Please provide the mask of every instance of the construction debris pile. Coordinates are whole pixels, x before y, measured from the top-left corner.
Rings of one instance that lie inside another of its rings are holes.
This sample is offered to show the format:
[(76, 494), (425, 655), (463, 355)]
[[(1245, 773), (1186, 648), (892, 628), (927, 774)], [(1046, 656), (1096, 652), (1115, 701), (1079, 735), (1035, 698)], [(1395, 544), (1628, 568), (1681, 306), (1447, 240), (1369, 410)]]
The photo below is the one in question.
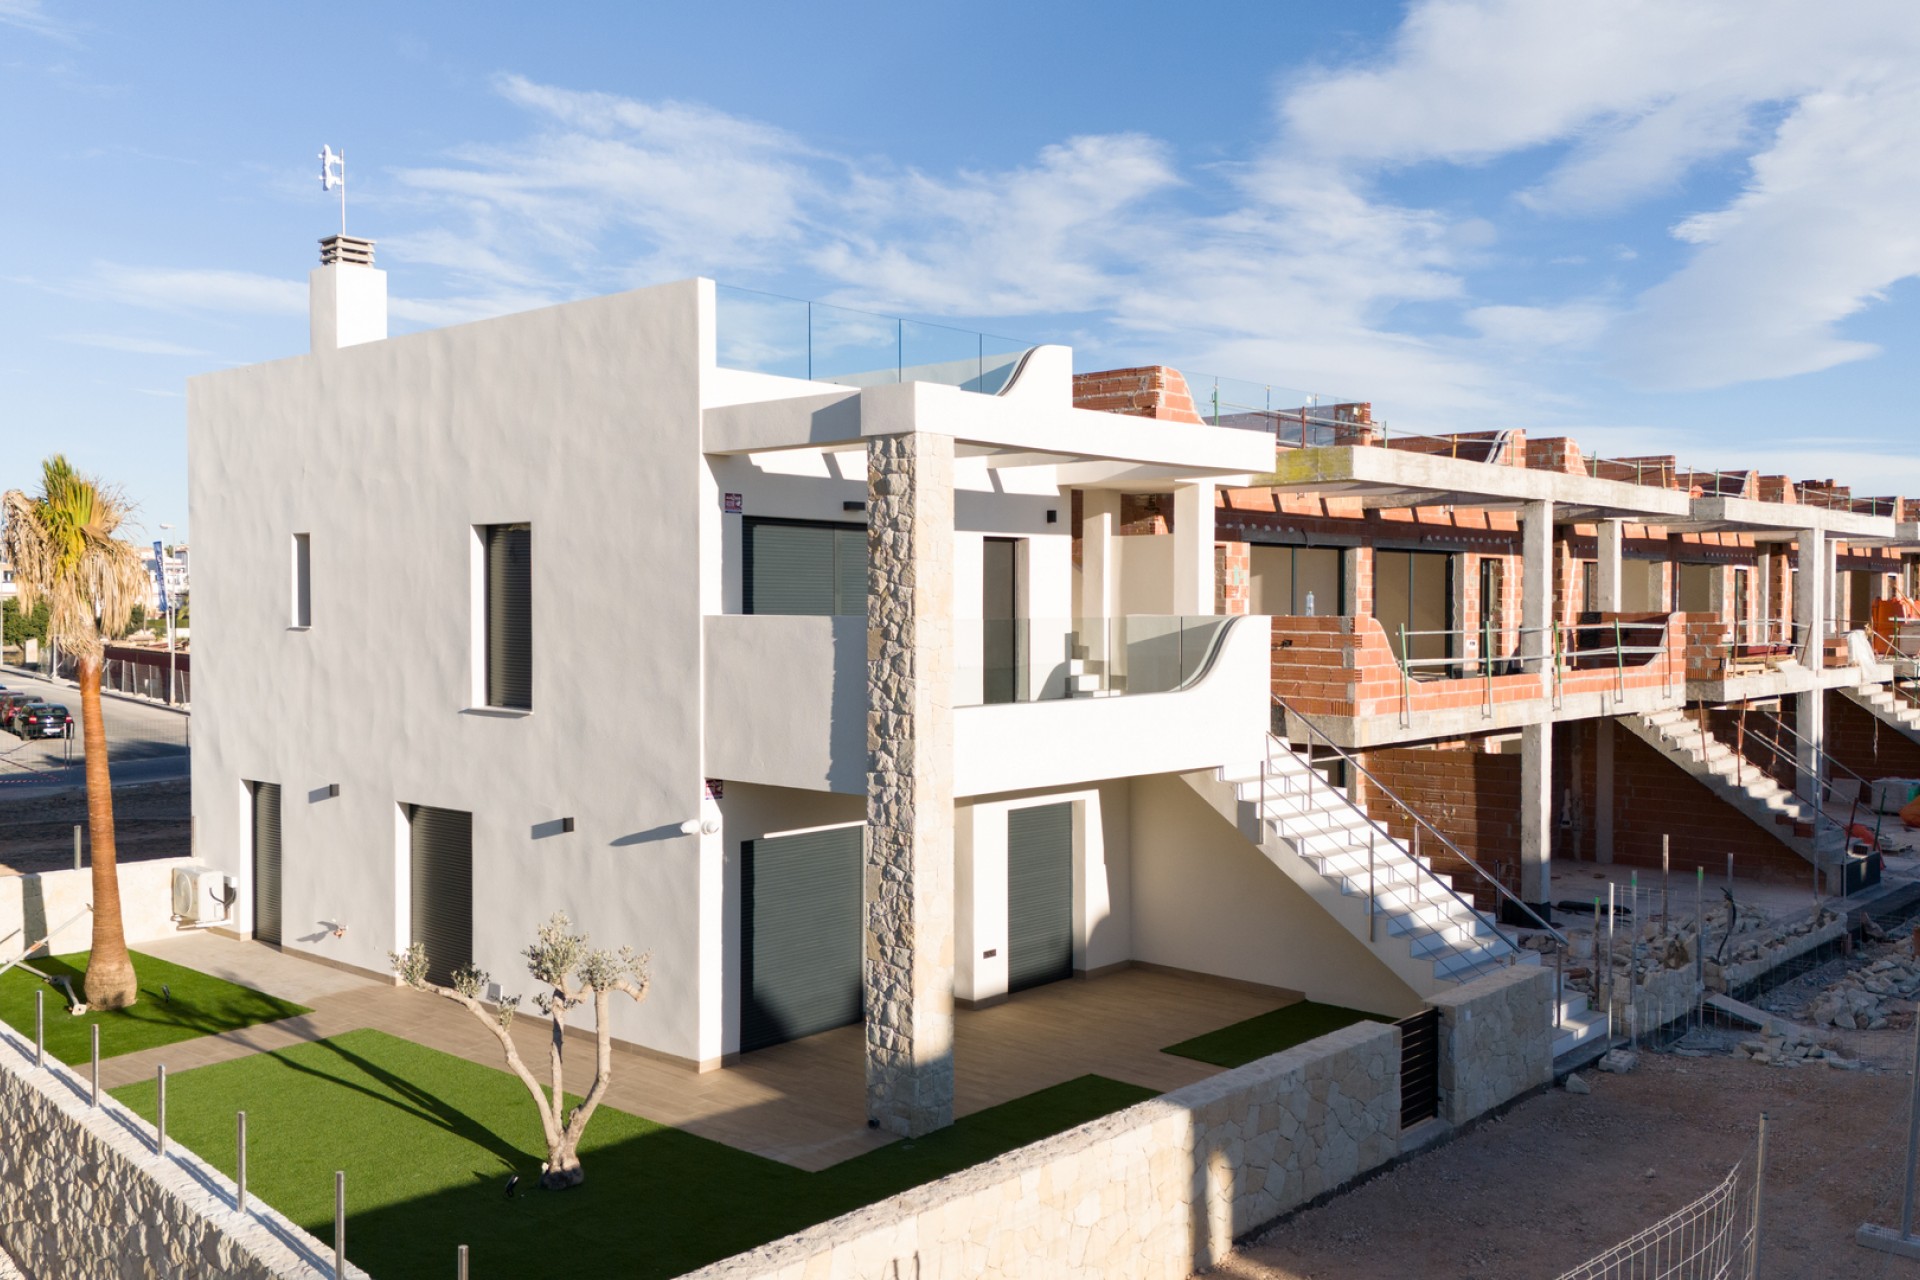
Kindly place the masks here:
[(1786, 1028), (1776, 1023), (1773, 1030), (1761, 1037), (1742, 1040), (1735, 1050), (1735, 1055), (1758, 1063), (1790, 1068), (1805, 1065), (1823, 1065), (1832, 1069), (1859, 1070), (1861, 1064), (1856, 1060), (1844, 1058), (1837, 1050), (1821, 1044), (1804, 1030)]
[(1875, 1029), (1910, 1026), (1920, 995), (1920, 958), (1896, 955), (1877, 960), (1863, 969), (1851, 972), (1820, 994), (1800, 1014), (1801, 1019), (1817, 1027), (1833, 1027), (1849, 1029)]

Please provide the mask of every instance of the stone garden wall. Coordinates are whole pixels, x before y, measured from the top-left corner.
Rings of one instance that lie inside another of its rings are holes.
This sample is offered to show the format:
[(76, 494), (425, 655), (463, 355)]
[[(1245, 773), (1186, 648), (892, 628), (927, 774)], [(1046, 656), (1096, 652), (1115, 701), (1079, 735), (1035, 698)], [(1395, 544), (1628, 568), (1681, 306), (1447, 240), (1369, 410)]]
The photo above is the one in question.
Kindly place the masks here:
[(1224, 1258), (1234, 1239), (1392, 1159), (1398, 1152), (1399, 1032), (1389, 1025), (1360, 1024), (1103, 1118), (692, 1274), (700, 1280), (893, 1280), (895, 1276), (929, 1280), (1099, 1280), (1183, 1278)]
[(1456, 1126), (1552, 1079), (1554, 973), (1542, 965), (1507, 967), (1427, 1001), (1441, 1013), (1439, 1081), (1441, 1118)]
[(173, 1280), (320, 1280), (333, 1274), (331, 1249), (262, 1203), (251, 1199), (245, 1216), (234, 1211), (234, 1184), (193, 1154), (171, 1145), (164, 1160), (155, 1154), (153, 1128), (107, 1097), (98, 1111), (88, 1107), (88, 1086), (79, 1074), (51, 1062), (47, 1069), (34, 1069), (31, 1045), (0, 1028), (0, 1256), (7, 1254), (34, 1280), (128, 1280), (158, 1276)]

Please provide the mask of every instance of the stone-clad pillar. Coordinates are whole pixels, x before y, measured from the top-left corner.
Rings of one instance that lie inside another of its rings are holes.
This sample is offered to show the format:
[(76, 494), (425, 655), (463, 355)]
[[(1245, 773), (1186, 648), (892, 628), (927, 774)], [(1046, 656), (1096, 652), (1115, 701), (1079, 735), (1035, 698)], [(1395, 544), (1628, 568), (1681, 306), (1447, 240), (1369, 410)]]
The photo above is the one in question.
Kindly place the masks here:
[(866, 1079), (869, 1123), (887, 1131), (914, 1138), (953, 1121), (954, 840), (953, 835), (953, 438), (917, 432), (874, 438), (867, 444), (869, 537), (867, 709), (868, 779), (864, 904), (865, 938)]

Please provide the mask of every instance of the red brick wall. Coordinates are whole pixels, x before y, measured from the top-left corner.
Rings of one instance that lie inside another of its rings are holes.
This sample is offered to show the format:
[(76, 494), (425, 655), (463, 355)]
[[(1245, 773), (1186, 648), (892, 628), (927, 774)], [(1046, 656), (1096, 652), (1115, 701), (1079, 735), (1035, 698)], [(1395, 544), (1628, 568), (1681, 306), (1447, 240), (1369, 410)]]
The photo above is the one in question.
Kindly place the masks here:
[(1194, 406), (1186, 381), (1179, 371), (1163, 366), (1147, 366), (1074, 375), (1074, 406), (1084, 409), (1198, 424), (1203, 421)]
[(1867, 780), (1891, 777), (1920, 778), (1920, 745), (1838, 693), (1829, 690), (1825, 703), (1826, 748), (1833, 759)]
[[(1517, 883), (1520, 849), (1521, 758), (1516, 754), (1489, 754), (1474, 743), (1373, 750), (1361, 756), (1362, 764), (1384, 785), (1415, 810), (1484, 869), (1510, 884)], [(1465, 896), (1470, 890), (1481, 908), (1492, 908), (1496, 893), (1468, 868), (1456, 865), (1444, 847), (1423, 837), (1422, 854), (1433, 858), (1436, 871), (1453, 875), (1455, 887)], [(1368, 813), (1398, 839), (1411, 841), (1413, 825), (1399, 806), (1368, 787), (1362, 796)]]
[(1662, 834), (1671, 836), (1672, 867), (1676, 873), (1704, 867), (1711, 876), (1725, 875), (1727, 853), (1734, 853), (1736, 875), (1812, 881), (1810, 864), (1746, 816), (1625, 729), (1614, 731), (1614, 861), (1621, 864), (1659, 868)]
[(1215, 580), (1216, 586), (1215, 613), (1219, 615), (1247, 615), (1250, 611), (1250, 547), (1245, 542), (1215, 542)]

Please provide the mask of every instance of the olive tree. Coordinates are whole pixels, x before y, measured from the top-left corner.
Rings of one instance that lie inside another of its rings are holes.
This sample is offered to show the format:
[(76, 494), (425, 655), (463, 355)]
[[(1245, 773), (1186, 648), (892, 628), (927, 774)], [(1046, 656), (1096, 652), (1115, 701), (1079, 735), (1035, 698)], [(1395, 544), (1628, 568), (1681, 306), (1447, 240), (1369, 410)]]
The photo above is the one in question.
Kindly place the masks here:
[[(574, 933), (568, 916), (557, 911), (539, 930), (536, 941), (524, 950), (529, 973), (541, 986), (532, 1003), (550, 1019), (549, 1062), (550, 1086), (544, 1088), (521, 1057), (510, 1030), (521, 999), (517, 994), (490, 1007), (482, 1000), (492, 975), (470, 964), (453, 973), (451, 987), (429, 982), (424, 945), (416, 941), (403, 953), (389, 953), (396, 974), (406, 985), (442, 996), (468, 1009), (499, 1040), (509, 1069), (524, 1083), (538, 1109), (548, 1152), (539, 1185), (549, 1190), (578, 1186), (585, 1178), (577, 1150), (587, 1126), (610, 1086), (612, 1072), (611, 997), (617, 993), (641, 1003), (649, 991), (648, 957), (626, 946), (617, 951), (589, 948), (587, 935)], [(596, 1055), (593, 1082), (581, 1105), (569, 1114), (565, 1110), (564, 1057), (567, 1012), (591, 1001), (595, 1021)]]

